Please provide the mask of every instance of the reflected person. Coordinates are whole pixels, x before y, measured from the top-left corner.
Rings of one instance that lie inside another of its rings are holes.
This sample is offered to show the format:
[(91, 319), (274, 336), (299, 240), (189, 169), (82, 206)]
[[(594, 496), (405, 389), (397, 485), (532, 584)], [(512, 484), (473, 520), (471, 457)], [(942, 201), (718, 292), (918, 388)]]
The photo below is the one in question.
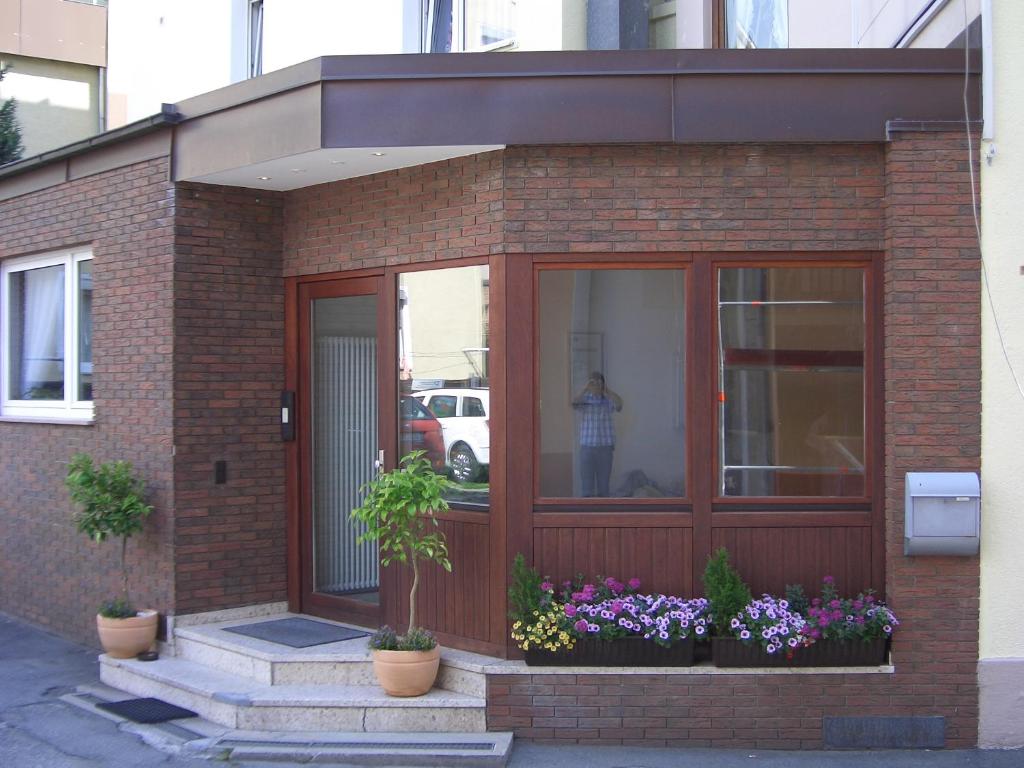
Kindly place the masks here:
[(579, 413), (580, 466), (582, 481), (582, 497), (609, 497), (609, 482), (614, 452), (615, 438), (612, 414), (622, 410), (622, 398), (606, 386), (604, 376), (599, 372), (593, 372), (583, 390), (573, 398), (572, 405)]

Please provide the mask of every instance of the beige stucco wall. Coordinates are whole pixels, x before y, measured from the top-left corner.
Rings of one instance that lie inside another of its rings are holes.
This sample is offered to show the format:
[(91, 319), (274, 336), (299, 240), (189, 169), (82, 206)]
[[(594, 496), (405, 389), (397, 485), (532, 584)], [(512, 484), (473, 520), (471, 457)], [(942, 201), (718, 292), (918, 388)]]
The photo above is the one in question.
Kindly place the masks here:
[(1024, 456), (1021, 451), (1024, 428), (1024, 397), (1014, 384), (997, 337), (992, 310), (994, 305), (1012, 366), (1024, 385), (1024, 252), (1020, 249), (1024, 236), (1024, 219), (1020, 214), (1020, 189), (1024, 175), (1024, 79), (1018, 75), (1024, 70), (1024, 49), (1019, 44), (1019, 30), (1024, 28), (1024, 4), (1016, 0), (993, 0), (994, 141), (983, 143), (983, 151), (994, 144), (996, 152), (990, 165), (981, 161), (982, 219), (983, 248), (992, 303), (983, 305), (983, 504), (981, 657), (1024, 657), (1024, 619), (1014, 608), (1024, 601), (1024, 572), (1020, 560), (1024, 540)]
[(14, 97), (17, 101), (17, 118), (22, 131), (22, 139), (25, 147), (24, 158), (91, 136), (99, 132), (99, 69), (93, 66), (17, 56), (0, 53), (0, 66), (7, 66), (9, 70), (0, 86), (0, 100)]
[(983, 142), (981, 151), (996, 149), (990, 165), (981, 160), (981, 185), (983, 249), (992, 304), (983, 299), (982, 314), (983, 407), (982, 428), (982, 521), (980, 641), (980, 742), (983, 747), (1024, 747), (1024, 621), (1018, 608), (1024, 598), (1024, 570), (1021, 566), (1021, 551), (1024, 544), (1024, 462), (1021, 449), (1024, 426), (1024, 397), (1014, 383), (996, 332), (993, 310), (1001, 328), (1007, 356), (1019, 380), (1024, 384), (1024, 256), (1019, 244), (1024, 240), (1024, 219), (1020, 216), (1019, 192), (1024, 174), (1024, 109), (1024, 51), (1019, 44), (1019, 30), (1024, 29), (1024, 4), (1017, 0), (992, 0), (994, 126), (992, 142)]

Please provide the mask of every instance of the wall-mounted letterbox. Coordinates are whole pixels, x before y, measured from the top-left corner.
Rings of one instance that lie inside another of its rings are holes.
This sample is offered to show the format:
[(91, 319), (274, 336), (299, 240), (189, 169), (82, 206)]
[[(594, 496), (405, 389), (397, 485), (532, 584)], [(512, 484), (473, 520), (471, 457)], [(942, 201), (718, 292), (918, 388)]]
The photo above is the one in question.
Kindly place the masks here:
[(978, 476), (970, 472), (907, 473), (905, 491), (905, 538), (904, 555), (976, 555), (980, 550), (980, 486)]

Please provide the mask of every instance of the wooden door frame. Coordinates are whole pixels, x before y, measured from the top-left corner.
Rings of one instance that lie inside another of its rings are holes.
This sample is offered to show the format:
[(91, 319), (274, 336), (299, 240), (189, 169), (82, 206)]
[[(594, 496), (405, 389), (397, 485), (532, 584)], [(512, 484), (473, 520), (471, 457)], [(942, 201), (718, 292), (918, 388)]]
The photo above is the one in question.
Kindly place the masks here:
[(378, 443), (387, 451), (387, 431), (383, 428), (395, 407), (388, 398), (387, 383), (390, 378), (381, 368), (389, 360), (386, 340), (382, 336), (386, 328), (385, 319), (388, 310), (382, 270), (361, 270), (352, 272), (285, 279), (285, 389), (294, 393), (295, 435), (286, 448), (287, 558), (287, 583), (288, 607), (290, 611), (372, 626), (377, 625), (386, 608), (387, 594), (383, 578), (379, 588), (380, 606), (342, 597), (317, 596), (312, 587), (312, 572), (307, 566), (312, 562), (311, 513), (307, 490), (310, 486), (312, 453), (310, 421), (311, 409), (309, 386), (310, 348), (303, 341), (309, 338), (311, 301), (321, 298), (372, 295), (377, 297), (378, 411)]

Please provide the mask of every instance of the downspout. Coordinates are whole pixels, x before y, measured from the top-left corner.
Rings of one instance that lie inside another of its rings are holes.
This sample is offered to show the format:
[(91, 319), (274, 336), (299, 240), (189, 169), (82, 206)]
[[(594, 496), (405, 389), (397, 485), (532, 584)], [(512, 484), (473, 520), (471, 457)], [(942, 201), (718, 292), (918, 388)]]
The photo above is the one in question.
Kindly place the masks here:
[(102, 133), (106, 131), (107, 115), (107, 75), (105, 67), (98, 67), (98, 120), (97, 133)]
[[(992, 0), (982, 0), (981, 7), (982, 31), (982, 111), (983, 122), (982, 139), (990, 141), (994, 139), (994, 107), (993, 84), (994, 73), (993, 68), (992, 37)], [(990, 146), (986, 152), (986, 157), (990, 158), (994, 153), (994, 146)]]

